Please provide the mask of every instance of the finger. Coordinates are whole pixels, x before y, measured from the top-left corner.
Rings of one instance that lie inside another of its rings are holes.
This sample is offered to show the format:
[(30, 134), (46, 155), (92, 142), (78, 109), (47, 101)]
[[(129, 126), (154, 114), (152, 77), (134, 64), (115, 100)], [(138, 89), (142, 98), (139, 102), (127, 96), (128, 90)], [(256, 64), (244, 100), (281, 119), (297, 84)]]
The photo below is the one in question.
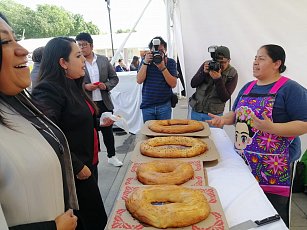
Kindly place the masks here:
[(254, 114), (251, 115), (251, 116), (254, 121), (254, 123), (258, 123), (262, 121)]
[(211, 113), (208, 113), (208, 115), (212, 118), (218, 117), (217, 116)]
[(72, 209), (68, 209), (66, 212), (69, 216), (73, 217), (74, 216), (73, 211)]
[(262, 114), (262, 116), (264, 119), (265, 120), (269, 120), (269, 119), (264, 111)]
[(206, 122), (210, 125), (214, 125), (212, 124), (212, 120), (205, 120), (205, 122)]

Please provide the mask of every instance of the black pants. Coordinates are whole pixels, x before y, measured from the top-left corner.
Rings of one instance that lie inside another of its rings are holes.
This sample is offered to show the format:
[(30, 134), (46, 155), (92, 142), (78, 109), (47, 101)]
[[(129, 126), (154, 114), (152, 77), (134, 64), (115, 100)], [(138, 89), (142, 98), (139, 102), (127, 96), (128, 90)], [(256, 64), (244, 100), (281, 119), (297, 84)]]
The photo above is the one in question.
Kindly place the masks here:
[[(105, 127), (100, 127), (100, 131), (101, 131), (103, 137), (103, 141), (105, 145), (107, 150), (107, 154), (108, 158), (112, 158), (110, 157), (115, 156), (115, 142), (114, 138), (112, 124), (111, 126)], [(103, 101), (95, 101), (96, 104), (99, 109), (99, 112), (98, 117), (100, 118), (102, 113), (105, 112), (113, 112), (112, 110), (108, 110), (105, 105)]]
[(104, 206), (98, 186), (93, 175), (88, 178), (89, 179), (83, 180), (79, 180), (75, 178), (76, 189), (79, 205), (80, 210), (74, 211), (75, 214), (78, 218), (77, 226), (76, 230), (104, 230), (107, 223), (107, 217)]
[(96, 182), (98, 185), (98, 163), (95, 165), (93, 165), (91, 170), (92, 174), (93, 175)]
[(265, 193), (267, 197), (274, 207), (283, 220), (287, 227), (289, 228), (289, 222), (290, 218), (289, 213), (290, 209), (289, 204), (290, 206), (290, 197), (286, 197), (274, 194), (271, 194)]
[[(286, 197), (274, 194), (265, 193), (267, 197), (274, 207), (283, 220), (287, 227), (289, 228), (290, 220), (290, 203), (291, 195), (290, 193), (290, 197)], [(295, 164), (296, 163), (291, 163), (290, 166), (290, 170), (291, 186), (292, 188), (293, 178), (293, 168)]]

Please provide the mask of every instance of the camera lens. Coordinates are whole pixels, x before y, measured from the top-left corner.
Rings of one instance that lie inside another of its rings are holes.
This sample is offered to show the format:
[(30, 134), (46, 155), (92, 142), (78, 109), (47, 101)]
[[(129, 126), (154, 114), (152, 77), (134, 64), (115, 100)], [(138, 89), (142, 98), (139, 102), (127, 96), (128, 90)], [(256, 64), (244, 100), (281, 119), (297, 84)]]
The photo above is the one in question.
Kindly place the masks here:
[(220, 70), (220, 63), (215, 61), (210, 61), (209, 64), (209, 70), (218, 71)]
[(160, 51), (154, 51), (153, 54), (153, 62), (156, 64), (160, 64), (162, 61), (162, 57), (160, 53), (158, 52)]

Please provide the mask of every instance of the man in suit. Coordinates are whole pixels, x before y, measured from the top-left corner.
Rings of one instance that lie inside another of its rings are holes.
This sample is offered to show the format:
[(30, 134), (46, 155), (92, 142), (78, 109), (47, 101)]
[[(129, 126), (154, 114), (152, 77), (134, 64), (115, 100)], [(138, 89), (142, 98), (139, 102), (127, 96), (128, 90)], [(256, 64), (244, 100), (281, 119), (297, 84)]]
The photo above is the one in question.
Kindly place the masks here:
[[(113, 67), (106, 56), (95, 54), (93, 51), (93, 40), (90, 34), (86, 33), (81, 33), (76, 36), (76, 40), (83, 54), (86, 59), (86, 67), (84, 81), (84, 85), (85, 89), (89, 94), (99, 109), (98, 117), (101, 117), (102, 112), (113, 112), (114, 107), (109, 94), (112, 89), (118, 84), (119, 80), (117, 75)], [(115, 148), (113, 130), (112, 128), (113, 122), (111, 119), (106, 119), (103, 125), (100, 129), (102, 133), (104, 143), (107, 149), (108, 163), (118, 167), (122, 166), (123, 164), (117, 157), (115, 154)]]

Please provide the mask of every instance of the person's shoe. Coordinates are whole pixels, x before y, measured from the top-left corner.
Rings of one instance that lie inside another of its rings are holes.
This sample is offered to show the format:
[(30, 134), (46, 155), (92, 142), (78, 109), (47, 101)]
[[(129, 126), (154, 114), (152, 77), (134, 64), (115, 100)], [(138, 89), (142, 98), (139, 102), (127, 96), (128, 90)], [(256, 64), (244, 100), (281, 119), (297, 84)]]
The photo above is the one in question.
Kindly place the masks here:
[(123, 163), (115, 156), (110, 157), (112, 158), (108, 158), (108, 163), (113, 165), (114, 166), (119, 167), (123, 165)]

